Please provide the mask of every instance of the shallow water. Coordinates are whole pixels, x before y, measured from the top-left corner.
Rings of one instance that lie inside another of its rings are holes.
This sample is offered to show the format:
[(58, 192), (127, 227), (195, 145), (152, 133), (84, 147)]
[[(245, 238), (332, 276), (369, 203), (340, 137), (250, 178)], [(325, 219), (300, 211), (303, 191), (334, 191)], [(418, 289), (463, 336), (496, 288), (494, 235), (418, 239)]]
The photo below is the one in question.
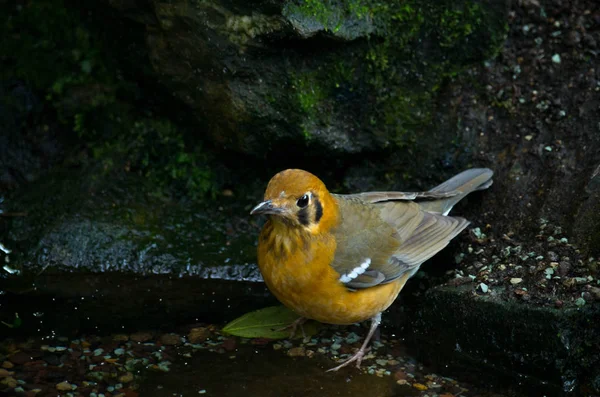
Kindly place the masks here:
[(196, 396), (204, 393), (208, 396), (235, 397), (240, 396), (256, 397), (307, 396), (354, 396), (358, 397), (375, 396), (383, 397), (392, 396), (406, 396), (419, 395), (410, 387), (397, 385), (392, 377), (379, 377), (358, 372), (353, 368), (335, 373), (324, 372), (334, 364), (323, 357), (289, 357), (279, 351), (275, 351), (270, 347), (240, 346), (234, 354), (220, 354), (206, 351), (200, 352), (185, 361), (181, 359), (174, 364), (170, 372), (153, 375), (144, 382), (140, 390), (140, 395), (161, 397), (174, 396)]

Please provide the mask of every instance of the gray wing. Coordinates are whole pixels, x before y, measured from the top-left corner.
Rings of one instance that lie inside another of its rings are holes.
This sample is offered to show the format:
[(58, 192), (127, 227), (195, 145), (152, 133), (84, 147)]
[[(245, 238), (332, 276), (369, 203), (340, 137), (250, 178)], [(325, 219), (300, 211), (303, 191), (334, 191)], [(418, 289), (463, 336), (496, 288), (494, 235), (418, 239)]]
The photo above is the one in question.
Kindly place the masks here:
[(467, 226), (468, 222), (463, 219), (424, 212), (418, 204), (404, 201), (364, 202), (357, 195), (339, 196), (335, 196), (338, 201), (342, 218), (339, 225), (334, 231), (337, 243), (336, 253), (332, 265), (340, 275), (340, 281), (352, 289), (366, 288), (392, 281), (406, 274), (413, 275), (421, 264), (445, 247), (449, 241)]

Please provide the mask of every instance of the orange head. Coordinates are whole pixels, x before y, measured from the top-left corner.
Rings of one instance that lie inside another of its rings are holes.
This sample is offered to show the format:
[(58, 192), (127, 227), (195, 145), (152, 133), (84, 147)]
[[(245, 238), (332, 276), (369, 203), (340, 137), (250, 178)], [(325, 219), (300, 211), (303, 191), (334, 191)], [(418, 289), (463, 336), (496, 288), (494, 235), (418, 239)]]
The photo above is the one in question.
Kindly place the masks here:
[(263, 202), (258, 205), (252, 210), (250, 214), (265, 214), (270, 215), (273, 222), (280, 222), (290, 227), (303, 229), (314, 235), (328, 230), (337, 223), (338, 215), (338, 208), (337, 203), (327, 189), (324, 183), (317, 177), (309, 172), (297, 169), (289, 169), (280, 172), (272, 177), (266, 189)]

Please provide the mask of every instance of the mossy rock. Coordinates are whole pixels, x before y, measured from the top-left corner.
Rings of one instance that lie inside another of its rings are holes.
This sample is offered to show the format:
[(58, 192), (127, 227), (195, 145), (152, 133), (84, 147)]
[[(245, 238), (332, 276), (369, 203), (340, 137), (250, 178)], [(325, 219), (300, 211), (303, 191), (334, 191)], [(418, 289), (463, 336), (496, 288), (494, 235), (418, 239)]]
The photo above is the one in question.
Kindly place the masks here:
[(432, 362), (443, 366), (440, 371), (503, 387), (510, 385), (511, 389), (528, 394), (563, 395), (597, 395), (600, 391), (600, 347), (597, 343), (600, 339), (600, 304), (594, 303), (575, 309), (560, 309), (548, 307), (537, 307), (524, 303), (507, 302), (494, 294), (475, 294), (472, 284), (459, 287), (443, 286), (428, 290), (416, 305), (406, 305), (407, 312), (402, 313), (403, 320), (396, 324), (404, 326), (415, 352), (427, 363)]
[[(152, 64), (162, 83), (190, 109), (216, 143), (225, 148), (261, 156), (275, 150), (326, 152), (333, 154), (351, 154), (367, 151), (396, 150), (427, 152), (432, 143), (440, 147), (452, 141), (451, 135), (436, 134), (436, 123), (432, 116), (440, 88), (467, 66), (494, 57), (503, 43), (506, 31), (506, 3), (487, 1), (428, 2), (420, 0), (380, 2), (372, 0), (311, 0), (307, 1), (266, 2), (210, 1), (205, 2), (151, 1), (155, 22), (145, 22), (148, 28), (147, 39)], [(146, 9), (137, 8), (129, 2), (110, 2), (124, 14), (140, 21), (150, 21)]]

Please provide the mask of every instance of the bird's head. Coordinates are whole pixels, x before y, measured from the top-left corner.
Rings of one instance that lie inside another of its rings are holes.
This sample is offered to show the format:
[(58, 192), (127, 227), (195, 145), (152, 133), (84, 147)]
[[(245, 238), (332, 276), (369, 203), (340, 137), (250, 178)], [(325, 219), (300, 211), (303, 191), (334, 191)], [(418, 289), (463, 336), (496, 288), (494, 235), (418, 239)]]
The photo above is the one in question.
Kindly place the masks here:
[(273, 222), (280, 222), (290, 227), (302, 228), (314, 235), (326, 231), (336, 223), (338, 210), (336, 201), (326, 188), (325, 184), (317, 177), (309, 172), (297, 169), (290, 169), (280, 172), (272, 177), (266, 189), (263, 202), (259, 204), (252, 210), (250, 214), (265, 214), (270, 215)]

